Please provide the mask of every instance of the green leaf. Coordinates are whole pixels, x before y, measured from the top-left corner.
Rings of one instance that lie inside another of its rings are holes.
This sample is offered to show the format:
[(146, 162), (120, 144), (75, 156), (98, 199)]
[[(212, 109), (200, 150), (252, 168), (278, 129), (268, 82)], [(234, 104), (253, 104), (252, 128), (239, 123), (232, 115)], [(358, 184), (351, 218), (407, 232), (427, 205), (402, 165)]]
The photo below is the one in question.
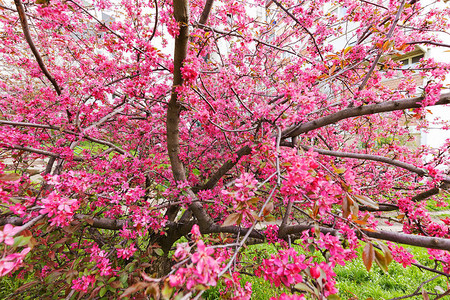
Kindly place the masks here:
[(276, 220), (276, 218), (272, 215), (268, 215), (264, 217), (264, 220), (267, 222), (272, 222)]
[(164, 285), (161, 291), (162, 298), (167, 300), (171, 298), (174, 288), (170, 286), (170, 285), (167, 280), (166, 282), (165, 280)]
[(119, 281), (124, 285), (127, 283), (128, 279), (128, 273), (122, 273), (124, 274), (120, 275)]
[(107, 290), (106, 287), (103, 287), (100, 289), (99, 296), (102, 297), (106, 294)]
[(294, 288), (299, 290), (302, 291), (309, 292), (307, 293), (315, 294), (314, 290), (306, 284), (304, 283), (297, 283), (294, 287)]
[(14, 238), (14, 246), (17, 247), (21, 247), (27, 245), (30, 241), (32, 237), (30, 236), (18, 236)]
[(112, 277), (106, 282), (110, 283), (113, 282), (116, 278), (117, 277)]
[(153, 250), (155, 251), (155, 253), (160, 256), (164, 256), (164, 252), (161, 248), (157, 248)]

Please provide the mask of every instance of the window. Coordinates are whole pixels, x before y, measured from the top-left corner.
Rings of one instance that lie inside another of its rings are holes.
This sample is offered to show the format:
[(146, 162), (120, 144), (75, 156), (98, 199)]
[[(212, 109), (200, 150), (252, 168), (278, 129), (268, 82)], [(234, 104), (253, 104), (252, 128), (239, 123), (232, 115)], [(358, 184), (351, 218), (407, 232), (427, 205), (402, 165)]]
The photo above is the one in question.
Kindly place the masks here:
[(227, 13), (227, 21), (228, 25), (233, 26), (233, 15), (231, 13)]
[(402, 69), (405, 69), (412, 68), (419, 63), (422, 58), (424, 58), (424, 54), (419, 54), (421, 55), (418, 55), (410, 57), (400, 60), (400, 61), (402, 65)]
[(339, 20), (340, 19), (346, 16), (347, 12), (347, 8), (343, 6), (341, 6), (336, 8), (331, 11), (331, 14), (336, 16)]

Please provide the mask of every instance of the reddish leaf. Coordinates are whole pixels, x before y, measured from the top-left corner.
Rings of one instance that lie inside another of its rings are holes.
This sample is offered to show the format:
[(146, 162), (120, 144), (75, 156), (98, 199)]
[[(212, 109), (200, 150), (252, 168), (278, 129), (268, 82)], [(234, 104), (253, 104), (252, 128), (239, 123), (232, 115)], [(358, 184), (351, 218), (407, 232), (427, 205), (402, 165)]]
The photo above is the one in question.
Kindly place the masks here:
[(0, 174), (0, 180), (3, 181), (16, 181), (20, 179), (21, 177), (22, 176), (16, 173), (7, 173), (5, 174)]
[(370, 271), (374, 258), (374, 249), (372, 244), (371, 243), (367, 243), (364, 248), (363, 250), (362, 257), (363, 263), (368, 271)]
[(425, 289), (422, 289), (422, 296), (424, 300), (429, 300), (430, 299), (428, 295), (428, 294)]
[(368, 207), (370, 207), (374, 209), (379, 209), (379, 204), (374, 201), (366, 196), (360, 195), (353, 195), (354, 199), (359, 202), (359, 203)]
[(385, 244), (381, 243), (379, 243), (379, 245), (386, 259), (387, 265), (389, 265), (393, 260), (392, 254), (390, 250)]
[(274, 208), (274, 206), (273, 202), (270, 202), (264, 207), (263, 212), (263, 216), (266, 216), (272, 212)]
[(345, 198), (344, 196), (342, 207), (342, 215), (345, 219), (349, 216), (350, 212), (350, 206), (352, 202), (352, 201), (347, 194)]
[(375, 256), (375, 261), (380, 268), (385, 272), (389, 271), (388, 270), (388, 264), (386, 258), (383, 254), (378, 251), (374, 250)]
[(237, 213), (233, 213), (229, 215), (223, 223), (222, 226), (228, 226), (236, 224), (242, 216), (242, 215)]
[(152, 284), (152, 283), (143, 282), (139, 282), (135, 284), (134, 284), (125, 290), (124, 293), (118, 298), (121, 299), (127, 297), (134, 293), (138, 292), (146, 288)]

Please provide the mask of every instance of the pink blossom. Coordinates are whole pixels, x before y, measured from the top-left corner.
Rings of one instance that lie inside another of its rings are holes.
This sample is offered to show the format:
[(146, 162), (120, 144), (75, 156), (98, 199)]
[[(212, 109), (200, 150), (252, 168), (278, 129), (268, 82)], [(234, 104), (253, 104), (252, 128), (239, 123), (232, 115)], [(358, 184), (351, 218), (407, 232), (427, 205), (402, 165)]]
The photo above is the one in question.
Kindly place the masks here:
[(3, 229), (4, 230), (0, 230), (0, 243), (3, 242), (7, 245), (13, 245), (14, 243), (14, 238), (13, 238), (16, 233), (20, 228), (14, 226), (10, 224), (6, 224)]
[(299, 295), (295, 294), (289, 295), (284, 293), (277, 297), (271, 297), (270, 300), (304, 300), (307, 299), (303, 296), (305, 295)]
[(9, 273), (21, 265), (25, 257), (31, 249), (32, 248), (25, 248), (19, 253), (14, 253), (0, 259), (0, 277), (5, 275)]
[(199, 61), (197, 57), (193, 56), (184, 60), (183, 67), (181, 68), (181, 72), (184, 80), (189, 83), (193, 82), (197, 77), (199, 73), (200, 64)]
[(125, 259), (129, 259), (137, 250), (134, 243), (130, 244), (127, 248), (121, 249), (117, 249), (117, 256), (120, 258)]
[(70, 199), (63, 197), (59, 196), (56, 192), (53, 191), (45, 198), (41, 200), (42, 204), (44, 208), (40, 210), (40, 214), (46, 214), (50, 217), (51, 225), (62, 226), (67, 226), (72, 219), (75, 212), (78, 208), (78, 201), (75, 199)]
[(96, 280), (94, 275), (84, 275), (80, 278), (74, 279), (72, 282), (72, 287), (74, 290), (81, 291), (85, 293), (89, 292), (88, 291), (89, 286), (91, 286), (92, 287)]
[(306, 256), (300, 255), (292, 248), (289, 249), (280, 251), (278, 255), (272, 255), (270, 259), (265, 259), (261, 267), (260, 268), (260, 272), (262, 272), (264, 279), (269, 281), (278, 287), (283, 283), (287, 288), (292, 284), (298, 283), (303, 281), (303, 277), (300, 273), (308, 267), (304, 262)]
[(408, 251), (401, 246), (396, 245), (390, 242), (387, 242), (387, 244), (395, 261), (403, 265), (404, 268), (411, 265), (411, 264), (416, 262), (413, 255)]

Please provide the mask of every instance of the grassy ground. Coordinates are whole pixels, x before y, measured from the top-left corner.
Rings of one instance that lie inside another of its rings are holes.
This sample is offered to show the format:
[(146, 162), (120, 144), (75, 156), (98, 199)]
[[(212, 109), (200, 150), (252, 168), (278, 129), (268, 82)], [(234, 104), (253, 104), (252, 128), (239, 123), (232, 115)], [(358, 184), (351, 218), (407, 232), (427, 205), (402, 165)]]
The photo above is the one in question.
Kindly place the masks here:
[[(406, 295), (411, 294), (425, 281), (432, 278), (435, 274), (428, 272), (424, 272), (414, 266), (405, 268), (394, 261), (389, 267), (388, 273), (384, 273), (375, 263), (370, 272), (367, 271), (362, 262), (360, 257), (350, 262), (345, 266), (337, 266), (334, 271), (337, 275), (337, 286), (341, 299), (362, 299), (360, 300), (372, 299), (376, 300), (389, 299)], [(273, 287), (267, 282), (260, 278), (245, 275), (241, 278), (244, 283), (248, 281), (252, 283), (253, 295), (252, 299), (265, 300), (287, 291)], [(439, 287), (446, 292), (448, 281), (442, 276), (424, 285), (424, 289), (428, 292), (439, 292)], [(413, 253), (418, 262), (429, 267), (433, 267), (429, 261), (427, 251), (423, 249), (410, 247), (412, 248), (407, 248)], [(220, 293), (221, 285), (208, 291), (204, 295), (204, 299), (220, 299)], [(263, 248), (265, 247), (268, 253), (274, 253), (275, 249), (270, 246), (252, 246), (246, 251), (252, 251), (256, 247)], [(407, 299), (424, 299), (421, 295)]]
[[(367, 272), (362, 262), (361, 257), (350, 262), (345, 266), (338, 266), (334, 269), (337, 276), (337, 286), (341, 299), (358, 299), (365, 300), (369, 299), (378, 300), (389, 299), (406, 295), (413, 293), (424, 281), (432, 278), (435, 274), (428, 272), (424, 272), (413, 266), (404, 268), (399, 264), (395, 262), (391, 263), (388, 273), (385, 273), (374, 264), (370, 272)], [(253, 299), (262, 300), (267, 300), (284, 292), (288, 292), (288, 289), (272, 287), (268, 282), (261, 278), (247, 275), (242, 275), (242, 284), (248, 281), (252, 283)], [(0, 278), (0, 299), (7, 299), (12, 292), (33, 278), (18, 279), (7, 276)], [(258, 261), (268, 257), (277, 251), (273, 245), (254, 245), (247, 248), (243, 253), (250, 258), (254, 257)], [(448, 281), (442, 276), (424, 285), (424, 289), (428, 292), (447, 291)], [(409, 249), (414, 255), (418, 262), (429, 267), (433, 267), (432, 262), (428, 260), (428, 255), (425, 249), (410, 247)], [(220, 285), (210, 289), (203, 294), (204, 299), (212, 300), (215, 299), (220, 299), (220, 291), (224, 288)], [(407, 299), (424, 299), (421, 295)], [(450, 299), (449, 297), (441, 299)]]

